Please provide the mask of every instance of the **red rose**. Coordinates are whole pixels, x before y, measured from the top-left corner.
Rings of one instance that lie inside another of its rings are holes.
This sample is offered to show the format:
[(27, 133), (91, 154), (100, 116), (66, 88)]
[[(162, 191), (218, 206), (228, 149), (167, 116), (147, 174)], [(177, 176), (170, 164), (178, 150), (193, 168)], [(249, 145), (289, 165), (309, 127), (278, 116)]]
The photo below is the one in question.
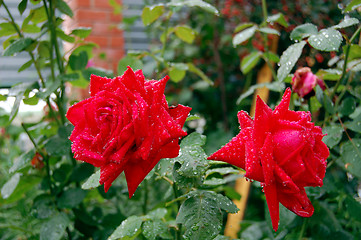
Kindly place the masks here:
[(326, 160), (329, 155), (329, 151), (326, 145), (322, 141), (323, 136), (322, 129), (311, 122), (311, 116), (309, 112), (295, 111), (288, 110), (291, 94), (291, 90), (287, 89), (280, 103), (273, 112), (258, 96), (256, 105), (255, 118), (253, 119), (244, 111), (238, 112), (238, 117), (241, 128), (241, 132), (227, 144), (208, 158), (209, 159), (224, 161), (246, 170), (245, 177), (261, 182), (264, 190), (272, 221), (273, 229), (277, 232), (279, 219), (279, 202), (298, 215), (304, 217), (309, 217), (313, 214), (314, 209), (306, 194), (304, 187), (309, 186), (322, 186), (326, 168)]
[(180, 104), (176, 107), (169, 107), (164, 95), (164, 91), (168, 76), (158, 81), (154, 80), (145, 80), (141, 70), (134, 72), (129, 66), (127, 71), (122, 76), (111, 79), (92, 75), (90, 81), (90, 97), (70, 107), (67, 113), (67, 118), (75, 127), (70, 137), (72, 144), (72, 150), (76, 159), (87, 162), (101, 169), (100, 184), (104, 184), (104, 190), (108, 190), (114, 180), (124, 171), (128, 185), (129, 197), (133, 195), (137, 187), (158, 162), (162, 158), (172, 158), (177, 157), (180, 149), (178, 142), (181, 137), (188, 134), (181, 129), (191, 109)]
[(307, 67), (302, 67), (304, 68), (297, 69), (295, 73), (291, 83), (292, 85), (292, 90), (297, 93), (300, 97), (303, 97), (312, 92), (316, 85), (318, 84), (323, 90), (326, 88), (325, 85), (322, 80), (320, 80), (317, 76), (312, 73), (311, 69)]

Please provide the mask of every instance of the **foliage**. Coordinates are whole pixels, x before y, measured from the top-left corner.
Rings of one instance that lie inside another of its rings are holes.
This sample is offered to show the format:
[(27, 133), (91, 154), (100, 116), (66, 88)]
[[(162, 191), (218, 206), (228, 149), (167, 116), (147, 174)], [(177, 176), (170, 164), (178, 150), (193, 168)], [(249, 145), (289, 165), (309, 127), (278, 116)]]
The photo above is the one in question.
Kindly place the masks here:
[[(162, 159), (138, 189), (132, 199), (128, 199), (125, 177), (120, 176), (106, 194), (99, 184), (99, 172), (89, 165), (78, 162), (73, 158), (68, 138), (73, 128), (65, 118), (66, 109), (73, 100), (66, 95), (65, 86), (87, 87), (90, 74), (112, 77), (111, 73), (103, 69), (86, 67), (96, 44), (85, 41), (92, 29), (79, 27), (68, 34), (61, 29), (62, 19), (57, 12), (73, 17), (72, 9), (62, 0), (47, 1), (23, 0), (18, 3), (19, 14), (31, 10), (21, 23), (15, 22), (5, 0), (0, 0), (0, 8), (7, 13), (0, 24), (0, 37), (6, 38), (3, 45), (5, 57), (25, 52), (30, 59), (19, 68), (19, 72), (34, 65), (39, 81), (11, 86), (7, 94), (0, 95), (0, 101), (12, 98), (14, 103), (10, 113), (0, 107), (0, 239), (177, 239), (227, 239), (223, 235), (227, 213), (235, 213), (238, 209), (231, 200), (239, 200), (241, 196), (233, 188), (234, 181), (243, 176), (241, 171), (227, 164), (206, 160), (208, 154), (217, 149), (239, 131), (236, 116), (237, 111), (250, 109), (252, 101), (251, 96), (260, 87), (271, 89), (269, 105), (275, 106), (285, 87), (290, 85), (293, 71), (300, 66), (308, 66), (326, 84), (326, 90), (316, 87), (311, 95), (303, 99), (293, 93), (291, 105), (294, 110), (311, 111), (314, 124), (322, 126), (325, 134), (324, 140), (330, 151), (324, 185), (319, 188), (308, 188), (307, 192), (316, 210), (310, 219), (302, 219), (281, 206), (279, 231), (273, 232), (264, 196), (258, 183), (254, 183), (238, 237), (246, 239), (327, 239), (361, 239), (361, 225), (360, 181), (361, 163), (361, 93), (360, 2), (355, 0), (343, 4), (338, 1), (314, 1), (308, 6), (302, 6), (302, 1), (266, 1), (238, 1), (171, 0), (145, 5), (140, 18), (153, 44), (147, 51), (130, 51), (118, 63), (118, 73), (122, 73), (129, 64), (133, 69), (143, 68), (148, 79), (158, 79), (168, 74), (171, 80), (166, 89), (169, 104), (180, 103), (193, 107), (192, 114), (186, 124), (189, 135), (181, 140), (181, 153), (176, 159)], [(17, 124), (16, 119), (20, 103), (34, 105), (40, 101), (45, 102), (44, 116), (40, 121)], [(256, 84), (257, 74), (263, 65), (270, 67), (274, 83)], [(63, 52), (60, 45), (65, 41), (73, 44), (73, 52)], [(134, 23), (131, 19), (125, 19), (123, 24)], [(275, 42), (278, 47), (276, 51), (271, 47)]]

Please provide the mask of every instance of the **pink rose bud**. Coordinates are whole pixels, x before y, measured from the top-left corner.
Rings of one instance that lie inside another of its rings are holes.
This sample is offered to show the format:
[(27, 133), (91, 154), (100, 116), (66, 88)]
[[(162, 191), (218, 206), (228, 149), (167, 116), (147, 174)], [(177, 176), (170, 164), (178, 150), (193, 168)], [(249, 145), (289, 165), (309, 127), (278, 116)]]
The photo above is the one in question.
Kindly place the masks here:
[(312, 73), (311, 69), (307, 67), (302, 67), (304, 68), (297, 69), (295, 73), (291, 83), (292, 85), (292, 90), (297, 93), (300, 97), (304, 97), (313, 91), (317, 84), (324, 90), (325, 86), (322, 80)]
[(164, 94), (165, 86), (169, 78), (168, 76), (160, 80), (146, 80), (141, 70), (134, 72), (129, 66), (123, 75), (112, 79), (91, 75), (90, 84), (90, 97), (70, 107), (66, 115), (69, 121), (75, 126), (70, 138), (75, 159), (89, 163), (101, 169), (100, 184), (103, 184), (106, 193), (115, 179), (124, 171), (129, 191), (129, 198), (133, 195), (138, 186), (161, 158), (173, 158), (178, 156), (180, 148), (178, 143), (180, 138), (188, 135), (182, 128), (191, 108), (181, 105), (174, 107), (169, 107)]
[(329, 151), (326, 145), (322, 141), (323, 136), (322, 129), (311, 122), (311, 116), (309, 112), (297, 111), (292, 111), (288, 109), (291, 95), (291, 90), (287, 89), (280, 103), (273, 111), (258, 97), (256, 105), (255, 116), (253, 120), (245, 111), (239, 111), (238, 116), (241, 130), (239, 134), (223, 147), (208, 158), (210, 160), (217, 160), (226, 162), (246, 170), (245, 177), (261, 182), (264, 191), (272, 222), (273, 228), (277, 232), (279, 220), (279, 203), (280, 203), (296, 214), (303, 217), (308, 217), (312, 216), (314, 209), (305, 192), (305, 187), (312, 186), (310, 187), (322, 186), (326, 168), (326, 160), (329, 155)]

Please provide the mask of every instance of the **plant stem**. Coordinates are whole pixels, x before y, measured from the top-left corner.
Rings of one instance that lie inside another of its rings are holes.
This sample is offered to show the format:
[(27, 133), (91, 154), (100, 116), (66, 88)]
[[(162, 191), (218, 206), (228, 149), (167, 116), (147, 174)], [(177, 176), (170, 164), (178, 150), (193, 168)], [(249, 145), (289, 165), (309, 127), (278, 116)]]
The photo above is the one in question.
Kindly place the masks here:
[(41, 150), (36, 143), (34, 139), (31, 135), (27, 128), (26, 127), (24, 123), (21, 124), (21, 125), (25, 132), (26, 133), (33, 144), (36, 150), (43, 158), (43, 160), (45, 163), (47, 175), (47, 178), (49, 186), (50, 191), (52, 195), (54, 194), (54, 190), (52, 184), (50, 173), (49, 159), (48, 155)]
[[(181, 240), (182, 238), (182, 224), (177, 224), (176, 236), (176, 240)], [(177, 186), (175, 182), (174, 181), (172, 186), (175, 198), (176, 200), (178, 197), (178, 193)], [(181, 205), (180, 201), (177, 201), (177, 205), (178, 211), (179, 212)]]
[(306, 228), (307, 218), (305, 218), (304, 217), (302, 226), (298, 240), (302, 240), (303, 238), (304, 232)]
[(143, 184), (144, 195), (143, 204), (143, 214), (146, 215), (147, 213), (148, 196), (148, 180), (146, 179), (144, 179)]
[(337, 82), (330, 96), (331, 101), (332, 100), (336, 93), (339, 86), (343, 81), (346, 75), (347, 70), (347, 66), (349, 57), (350, 49), (352, 43), (356, 38), (360, 32), (361, 30), (361, 25), (355, 32), (352, 36), (346, 48), (345, 57), (342, 73), (340, 78)]
[(262, 10), (263, 12), (264, 24), (268, 23), (267, 22), (268, 15), (267, 11), (267, 7), (266, 0), (262, 0)]

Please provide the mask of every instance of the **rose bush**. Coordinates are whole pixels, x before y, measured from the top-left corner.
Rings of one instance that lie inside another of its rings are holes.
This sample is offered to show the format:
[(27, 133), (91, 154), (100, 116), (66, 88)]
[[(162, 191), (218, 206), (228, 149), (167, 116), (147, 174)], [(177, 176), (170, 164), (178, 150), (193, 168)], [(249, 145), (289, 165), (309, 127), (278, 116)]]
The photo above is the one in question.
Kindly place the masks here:
[(208, 158), (210, 160), (218, 160), (227, 162), (246, 170), (245, 177), (261, 182), (266, 198), (272, 221), (273, 229), (277, 232), (279, 219), (279, 202), (298, 215), (304, 217), (309, 217), (313, 214), (314, 209), (306, 194), (304, 187), (309, 186), (315, 187), (322, 186), (326, 168), (326, 160), (329, 155), (329, 151), (326, 145), (322, 141), (323, 136), (322, 129), (311, 122), (311, 116), (309, 112), (295, 111), (288, 110), (291, 96), (291, 90), (287, 89), (280, 104), (272, 111), (258, 96), (254, 120), (244, 111), (238, 112), (238, 117), (241, 128), (241, 132), (227, 144)]
[(89, 163), (101, 169), (100, 184), (104, 184), (104, 190), (108, 190), (114, 180), (124, 171), (128, 185), (129, 197), (133, 195), (137, 187), (158, 162), (162, 158), (173, 158), (178, 156), (179, 148), (178, 140), (187, 134), (182, 128), (191, 108), (180, 105), (169, 108), (164, 95), (165, 86), (169, 78), (166, 77), (158, 81), (154, 80), (145, 80), (141, 70), (135, 72), (129, 67), (122, 76), (112, 79), (92, 75), (90, 82), (90, 93), (91, 97), (70, 107), (67, 113), (67, 118), (75, 127), (70, 137), (72, 144), (72, 149), (75, 159)]

